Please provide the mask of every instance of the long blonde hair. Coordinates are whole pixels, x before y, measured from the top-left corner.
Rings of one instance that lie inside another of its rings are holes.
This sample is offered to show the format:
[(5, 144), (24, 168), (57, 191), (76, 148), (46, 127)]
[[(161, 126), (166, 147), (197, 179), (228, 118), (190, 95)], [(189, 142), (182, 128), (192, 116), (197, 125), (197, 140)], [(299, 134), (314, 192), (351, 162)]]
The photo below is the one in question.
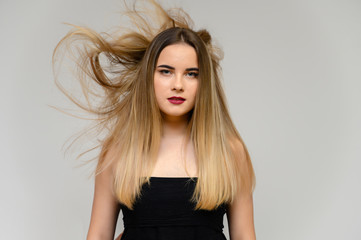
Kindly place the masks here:
[[(142, 184), (149, 183), (150, 176), (155, 165), (162, 133), (162, 117), (155, 98), (153, 79), (155, 66), (160, 53), (167, 45), (183, 42), (193, 47), (197, 53), (200, 79), (195, 105), (190, 116), (187, 133), (194, 146), (198, 168), (198, 179), (192, 200), (196, 203), (196, 209), (213, 209), (224, 203), (231, 203), (240, 192), (252, 193), (255, 183), (255, 176), (248, 151), (232, 121), (226, 103), (225, 96), (219, 75), (220, 71), (219, 61), (222, 57), (221, 51), (213, 45), (210, 34), (205, 30), (194, 31), (189, 16), (181, 9), (166, 11), (156, 2), (151, 0), (155, 17), (138, 10), (136, 4), (126, 12), (136, 26), (137, 31), (130, 31), (119, 36), (101, 35), (88, 28), (76, 26), (62, 39), (54, 50), (53, 63), (62, 45), (70, 46), (78, 39), (84, 40), (77, 63), (81, 73), (80, 79), (83, 92), (87, 100), (91, 94), (100, 97), (86, 80), (90, 80), (103, 90), (102, 101), (95, 106), (90, 103), (86, 106), (75, 99), (56, 81), (57, 86), (78, 106), (98, 116), (97, 125), (109, 130), (102, 143), (95, 174), (100, 174), (106, 167), (113, 166), (114, 178), (114, 193), (121, 203), (132, 209), (134, 201), (141, 193)], [(101, 60), (104, 56), (109, 68), (104, 67)], [(156, 28), (150, 24), (155, 22), (159, 23)], [(156, 21), (148, 18), (157, 17)]]

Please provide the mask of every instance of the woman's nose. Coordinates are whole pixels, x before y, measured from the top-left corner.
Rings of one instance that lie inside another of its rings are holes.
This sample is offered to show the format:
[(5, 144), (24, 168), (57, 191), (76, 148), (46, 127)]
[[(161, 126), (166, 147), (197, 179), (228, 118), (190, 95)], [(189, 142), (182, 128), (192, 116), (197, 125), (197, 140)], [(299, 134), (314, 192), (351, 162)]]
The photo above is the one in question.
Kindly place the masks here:
[(176, 74), (173, 82), (172, 90), (180, 91), (184, 91), (183, 86), (183, 76), (180, 74)]

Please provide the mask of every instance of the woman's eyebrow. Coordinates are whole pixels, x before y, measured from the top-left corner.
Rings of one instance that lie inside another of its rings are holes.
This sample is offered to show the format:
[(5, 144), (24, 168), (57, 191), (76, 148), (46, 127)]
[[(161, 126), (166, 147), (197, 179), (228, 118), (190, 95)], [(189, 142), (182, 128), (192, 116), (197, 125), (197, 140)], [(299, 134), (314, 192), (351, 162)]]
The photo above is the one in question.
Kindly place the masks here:
[(197, 68), (187, 68), (186, 71), (199, 71), (199, 69)]
[[(161, 68), (165, 68), (173, 70), (175, 70), (175, 68), (171, 66), (167, 65), (160, 65), (156, 67)], [(186, 71), (199, 71), (199, 69), (195, 67), (191, 68), (186, 68)]]
[(175, 68), (168, 65), (159, 65), (158, 68), (160, 67), (164, 68), (168, 68), (169, 69), (174, 70)]

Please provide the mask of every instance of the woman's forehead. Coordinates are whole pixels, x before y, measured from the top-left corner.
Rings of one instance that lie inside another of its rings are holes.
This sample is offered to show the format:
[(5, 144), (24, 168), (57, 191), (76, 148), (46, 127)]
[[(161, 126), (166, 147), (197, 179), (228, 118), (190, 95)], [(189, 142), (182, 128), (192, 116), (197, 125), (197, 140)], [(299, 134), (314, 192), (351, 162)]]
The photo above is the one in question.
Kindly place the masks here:
[(171, 65), (175, 65), (172, 67), (177, 67), (175, 66), (190, 68), (190, 67), (194, 68), (198, 68), (198, 59), (197, 54), (194, 48), (191, 46), (187, 44), (183, 43), (176, 43), (178, 44), (173, 44), (166, 47), (162, 50), (158, 58), (157, 62), (157, 66), (164, 64)]

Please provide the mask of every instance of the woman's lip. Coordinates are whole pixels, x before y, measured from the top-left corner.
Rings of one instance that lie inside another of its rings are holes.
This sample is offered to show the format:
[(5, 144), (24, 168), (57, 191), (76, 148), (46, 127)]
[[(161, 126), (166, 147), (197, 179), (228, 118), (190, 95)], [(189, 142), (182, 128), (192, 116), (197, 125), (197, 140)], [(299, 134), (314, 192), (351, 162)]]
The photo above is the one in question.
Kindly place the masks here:
[(181, 97), (173, 96), (169, 98), (168, 97), (168, 101), (170, 99), (180, 100), (185, 101), (185, 99)]
[(184, 98), (180, 97), (169, 97), (171, 98), (167, 98), (169, 99), (167, 100), (173, 104), (182, 104), (185, 100)]

